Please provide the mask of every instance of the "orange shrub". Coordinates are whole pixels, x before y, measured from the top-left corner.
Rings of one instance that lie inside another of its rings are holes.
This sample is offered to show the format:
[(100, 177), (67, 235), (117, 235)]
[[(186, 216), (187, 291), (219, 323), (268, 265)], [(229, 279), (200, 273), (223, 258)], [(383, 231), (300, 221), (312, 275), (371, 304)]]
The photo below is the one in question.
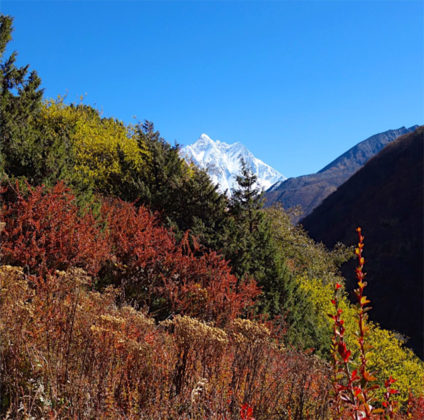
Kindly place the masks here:
[(74, 269), (50, 276), (39, 286), (34, 286), (19, 268), (1, 266), (0, 271), (0, 382), (3, 412), (6, 418), (41, 418), (151, 419), (184, 418), (238, 419), (243, 406), (251, 408), (255, 419), (268, 419), (277, 414), (289, 413), (292, 419), (310, 418), (325, 419), (328, 408), (326, 370), (316, 358), (282, 348), (270, 342), (267, 327), (252, 321), (236, 319), (225, 329), (185, 316), (177, 316), (158, 325), (139, 311), (127, 306), (119, 307), (115, 305), (116, 291), (110, 288), (101, 293), (89, 291), (88, 285), (90, 281), (82, 271)]
[(171, 313), (181, 313), (209, 321), (214, 321), (221, 325), (238, 316), (247, 308), (253, 304), (254, 299), (260, 292), (253, 279), (240, 281), (233, 275), (227, 262), (217, 252), (204, 250), (196, 255), (199, 249), (195, 242), (191, 247), (187, 233), (179, 244), (171, 233), (160, 225), (157, 218), (144, 207), (135, 208), (132, 204), (120, 201), (103, 203), (102, 214), (109, 230), (109, 237), (115, 258), (115, 264), (110, 270), (115, 283), (122, 286), (128, 300), (133, 300), (138, 304), (146, 307), (159, 318), (165, 318)]
[(16, 196), (14, 201), (10, 200), (0, 214), (1, 221), (5, 225), (0, 234), (2, 260), (7, 263), (24, 267), (32, 273), (44, 276), (57, 270), (65, 270), (71, 267), (81, 267), (94, 276), (99, 270), (106, 259), (110, 257), (110, 249), (107, 236), (100, 228), (90, 211), (81, 214), (76, 202), (75, 197), (63, 183), (59, 183), (49, 190), (42, 186), (33, 188), (28, 185), (28, 191), (24, 194), (17, 184), (15, 192)]

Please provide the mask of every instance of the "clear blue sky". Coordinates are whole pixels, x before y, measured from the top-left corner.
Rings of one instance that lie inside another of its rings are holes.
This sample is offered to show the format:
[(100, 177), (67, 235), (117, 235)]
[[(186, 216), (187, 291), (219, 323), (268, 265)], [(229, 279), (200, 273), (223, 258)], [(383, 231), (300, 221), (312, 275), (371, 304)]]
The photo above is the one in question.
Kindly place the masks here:
[(77, 101), (81, 94), (86, 95), (84, 102), (101, 108), (106, 116), (113, 116), (128, 122), (147, 119), (152, 121), (170, 143), (191, 144), (204, 132), (213, 138), (228, 142), (242, 142), (258, 157), (290, 177), (317, 171), (356, 143), (373, 134), (392, 128), (424, 123), (424, 7), (422, 1), (190, 1), (38, 1), (0, 0), (0, 12), (14, 16), (14, 38), (11, 48), (19, 52), (18, 64), (28, 64), (41, 75), (47, 98), (67, 94), (68, 101)]

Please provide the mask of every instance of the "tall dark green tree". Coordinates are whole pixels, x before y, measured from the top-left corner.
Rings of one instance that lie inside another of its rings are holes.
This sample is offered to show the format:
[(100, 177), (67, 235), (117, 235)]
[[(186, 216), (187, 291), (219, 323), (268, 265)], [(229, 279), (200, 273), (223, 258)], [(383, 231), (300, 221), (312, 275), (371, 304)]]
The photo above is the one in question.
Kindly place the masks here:
[(300, 288), (298, 281), (287, 267), (284, 255), (281, 253), (272, 233), (271, 219), (263, 209), (263, 202), (261, 193), (256, 182), (257, 178), (248, 168), (243, 160), (241, 174), (237, 178), (237, 188), (233, 191), (230, 208), (231, 222), (227, 225), (226, 232), (223, 238), (223, 251), (226, 258), (230, 260), (234, 272), (238, 278), (249, 276), (254, 278), (262, 289), (262, 295), (257, 306), (258, 313), (264, 313), (273, 318), (280, 318), (283, 326), (287, 328), (287, 343), (318, 349), (326, 347), (325, 338), (317, 328), (315, 320), (315, 314), (311, 313), (308, 297)]
[(184, 230), (190, 229), (194, 236), (207, 248), (218, 249), (219, 245), (219, 238), (223, 233), (228, 220), (227, 211), (228, 205), (228, 201), (227, 197), (218, 191), (218, 186), (213, 184), (210, 178), (205, 171), (201, 170), (194, 166), (191, 166), (191, 176), (184, 184), (178, 196), (179, 200), (179, 205), (181, 209), (186, 209), (189, 211), (183, 211), (180, 217), (180, 224)]
[(273, 255), (273, 249), (270, 249), (271, 241), (267, 222), (264, 214), (261, 210), (263, 205), (261, 194), (256, 184), (257, 178), (248, 168), (245, 162), (241, 159), (241, 174), (236, 178), (237, 186), (232, 192), (229, 209), (229, 215), (230, 219), (223, 242), (225, 246), (227, 256), (232, 262), (234, 272), (240, 277), (247, 275), (255, 276), (256, 280), (261, 283), (264, 268), (267, 264), (263, 260), (268, 252)]
[(35, 71), (29, 72), (29, 66), (17, 67), (16, 62), (17, 53), (13, 52), (9, 57), (5, 57), (6, 48), (12, 37), (12, 17), (0, 15), (0, 170), (3, 176), (8, 173), (17, 176), (26, 176), (33, 166), (36, 159), (40, 158), (40, 149), (36, 147), (37, 132), (34, 128), (34, 122), (40, 109), (43, 92), (40, 88), (41, 81)]

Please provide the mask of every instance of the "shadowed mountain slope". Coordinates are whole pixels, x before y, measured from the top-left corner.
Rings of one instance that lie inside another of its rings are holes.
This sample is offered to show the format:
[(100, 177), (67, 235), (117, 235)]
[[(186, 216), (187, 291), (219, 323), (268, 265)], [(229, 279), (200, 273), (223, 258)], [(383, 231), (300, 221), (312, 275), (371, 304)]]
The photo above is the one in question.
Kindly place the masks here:
[[(366, 269), (368, 282), (367, 293), (374, 307), (369, 316), (380, 323), (383, 327), (395, 330), (410, 337), (408, 344), (423, 358), (423, 333), (424, 329), (423, 316), (423, 254), (423, 207), (424, 185), (423, 179), (424, 141), (424, 126), (420, 126), (415, 132), (402, 136), (387, 146), (346, 182), (342, 185), (308, 216), (300, 221), (313, 239), (324, 242), (329, 248), (339, 241), (348, 244), (355, 244), (356, 238), (355, 227), (362, 226), (365, 238), (365, 249)], [(353, 261), (341, 268), (346, 278), (348, 290), (352, 290), (355, 285)]]
[(265, 193), (266, 205), (271, 205), (276, 202), (281, 202), (285, 209), (301, 205), (303, 212), (302, 217), (307, 216), (315, 208), (340, 185), (348, 179), (372, 157), (381, 150), (388, 144), (400, 136), (415, 130), (419, 126), (414, 126), (409, 128), (402, 127), (395, 130), (389, 130), (385, 132), (377, 134), (359, 143), (337, 158), (317, 173), (293, 178), (278, 183), (273, 186)]

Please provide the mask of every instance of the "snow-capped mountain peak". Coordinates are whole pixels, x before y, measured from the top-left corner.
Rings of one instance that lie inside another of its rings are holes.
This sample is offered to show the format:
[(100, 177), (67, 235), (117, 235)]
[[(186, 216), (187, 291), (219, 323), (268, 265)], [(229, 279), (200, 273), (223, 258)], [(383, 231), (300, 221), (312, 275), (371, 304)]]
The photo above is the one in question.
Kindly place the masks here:
[(213, 141), (207, 134), (203, 133), (199, 138), (196, 143), (196, 144), (200, 145), (198, 146), (205, 144), (203, 145), (207, 145), (215, 142), (213, 142)]
[(257, 176), (257, 184), (259, 188), (265, 190), (277, 182), (287, 179), (283, 175), (271, 167), (255, 157), (243, 144), (239, 143), (228, 144), (217, 140), (212, 140), (207, 134), (203, 133), (195, 143), (191, 145), (183, 147), (180, 152), (182, 157), (207, 171), (213, 182), (219, 185), (219, 190), (231, 194), (232, 190), (237, 186), (236, 177), (240, 174), (241, 168), (241, 158), (245, 161), (250, 170)]

